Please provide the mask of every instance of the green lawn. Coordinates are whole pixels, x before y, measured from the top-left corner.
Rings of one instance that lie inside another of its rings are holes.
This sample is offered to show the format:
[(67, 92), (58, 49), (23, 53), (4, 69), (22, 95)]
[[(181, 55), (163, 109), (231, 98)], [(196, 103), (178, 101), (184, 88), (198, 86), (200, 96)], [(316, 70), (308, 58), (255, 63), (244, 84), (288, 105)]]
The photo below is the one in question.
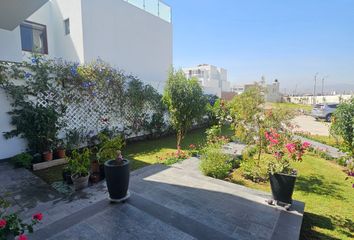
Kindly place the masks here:
[[(150, 164), (158, 163), (158, 157), (162, 157), (169, 153), (173, 152), (177, 150), (176, 145), (176, 135), (171, 135), (157, 139), (142, 141), (129, 144), (127, 146), (123, 151), (124, 156), (131, 160), (132, 160), (132, 170), (134, 170)], [(206, 128), (201, 128), (203, 129), (198, 129), (188, 132), (182, 144), (181, 148), (184, 150), (188, 150), (190, 144), (201, 145), (205, 144), (206, 140), (206, 133), (205, 135)], [(226, 127), (221, 130), (223, 135), (231, 136), (232, 132), (230, 128)]]
[[(346, 179), (346, 175), (341, 167), (333, 162), (323, 159), (311, 154), (307, 154), (304, 158), (302, 163), (295, 163), (294, 166), (299, 173), (293, 198), (305, 202), (305, 212), (301, 234), (301, 239), (354, 239), (354, 188), (352, 188), (352, 182)], [(269, 183), (256, 184), (241, 177), (237, 169), (232, 175), (232, 180), (237, 183), (248, 187), (270, 192), (270, 188)]]
[(267, 103), (272, 107), (280, 107), (289, 109), (294, 110), (303, 110), (309, 112), (312, 110), (312, 106), (311, 105), (307, 105), (291, 103)]

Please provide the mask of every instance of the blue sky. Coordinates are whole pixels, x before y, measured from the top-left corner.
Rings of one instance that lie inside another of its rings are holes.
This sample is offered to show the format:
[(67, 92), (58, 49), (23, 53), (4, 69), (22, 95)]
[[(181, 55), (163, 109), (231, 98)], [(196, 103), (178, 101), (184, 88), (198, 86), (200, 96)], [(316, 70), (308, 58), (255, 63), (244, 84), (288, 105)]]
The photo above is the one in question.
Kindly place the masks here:
[(319, 71), (319, 79), (327, 75), (326, 84), (331, 85), (339, 83), (354, 84), (354, 0), (229, 0), (165, 0), (172, 7), (173, 15), (174, 41), (174, 64), (176, 68), (196, 65), (200, 63), (208, 63), (226, 68), (229, 74), (229, 80), (235, 83), (244, 83), (259, 80), (263, 74), (268, 82), (276, 78), (280, 80), (282, 88), (294, 89), (297, 83), (299, 89), (310, 89), (313, 85), (314, 74)]

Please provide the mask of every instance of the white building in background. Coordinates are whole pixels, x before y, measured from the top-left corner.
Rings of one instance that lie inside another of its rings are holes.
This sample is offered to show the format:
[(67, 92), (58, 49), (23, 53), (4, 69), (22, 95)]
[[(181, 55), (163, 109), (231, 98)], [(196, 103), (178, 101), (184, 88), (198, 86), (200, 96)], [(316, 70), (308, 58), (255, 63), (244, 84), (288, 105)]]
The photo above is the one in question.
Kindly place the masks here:
[(227, 77), (227, 70), (222, 68), (217, 67), (209, 64), (201, 64), (196, 67), (186, 68), (182, 69), (185, 74), (188, 78), (197, 78), (203, 89), (206, 94), (213, 94), (221, 98), (222, 92), (228, 92), (231, 90), (230, 86), (230, 82), (228, 82)]
[(265, 90), (265, 101), (268, 102), (281, 102), (282, 98), (282, 94), (280, 92), (280, 84), (278, 80), (276, 78), (271, 84), (267, 84), (264, 79), (263, 77), (262, 80), (262, 81), (251, 84), (238, 85), (234, 85), (231, 89), (231, 91), (236, 93), (237, 94), (241, 94), (248, 89), (255, 86), (257, 84), (262, 86)]
[[(20, 62), (27, 59), (30, 52), (40, 53), (50, 58), (60, 58), (81, 63), (90, 62), (99, 58), (124, 71), (132, 74), (161, 91), (167, 78), (169, 69), (172, 65), (172, 34), (171, 11), (169, 6), (158, 0), (141, 1), (131, 0), (0, 0), (0, 61), (7, 61)], [(5, 140), (1, 133), (11, 129), (10, 118), (7, 113), (10, 109), (10, 105), (4, 93), (0, 91), (0, 159), (10, 157), (24, 150), (26, 145), (22, 139), (16, 138)]]

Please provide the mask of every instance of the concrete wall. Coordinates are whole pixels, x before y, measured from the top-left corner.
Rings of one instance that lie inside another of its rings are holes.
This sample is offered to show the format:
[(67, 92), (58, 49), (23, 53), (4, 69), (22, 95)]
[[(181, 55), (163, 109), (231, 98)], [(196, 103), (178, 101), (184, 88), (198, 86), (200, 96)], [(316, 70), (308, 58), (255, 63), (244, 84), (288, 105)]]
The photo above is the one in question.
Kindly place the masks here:
[(84, 48), (85, 61), (91, 61), (99, 57), (117, 67), (124, 70), (128, 73), (132, 73), (161, 91), (167, 78), (169, 69), (172, 65), (172, 25), (162, 19), (121, 0), (105, 0), (103, 5), (103, 0), (84, 0), (82, 4)]
[(284, 97), (284, 101), (293, 103), (310, 105), (314, 104), (314, 100), (316, 104), (323, 103), (338, 103), (343, 100), (347, 100), (354, 96), (354, 95), (330, 95), (326, 96), (316, 96), (315, 100), (312, 96), (298, 96)]
[(5, 139), (3, 135), (4, 132), (10, 131), (13, 128), (10, 124), (10, 116), (6, 113), (11, 110), (10, 101), (8, 100), (6, 95), (2, 89), (0, 89), (0, 144), (0, 159), (7, 158), (17, 154), (20, 152), (22, 152), (26, 149), (26, 145), (27, 145), (25, 140), (20, 138)]

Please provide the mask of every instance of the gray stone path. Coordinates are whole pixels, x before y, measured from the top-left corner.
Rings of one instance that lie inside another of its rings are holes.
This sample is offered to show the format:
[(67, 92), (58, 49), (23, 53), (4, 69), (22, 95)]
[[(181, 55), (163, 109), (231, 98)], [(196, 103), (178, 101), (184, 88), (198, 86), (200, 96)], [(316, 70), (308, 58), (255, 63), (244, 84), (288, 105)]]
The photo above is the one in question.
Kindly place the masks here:
[(60, 199), (63, 196), (61, 195), (42, 180), (34, 175), (29, 171), (25, 169), (21, 168), (15, 169), (10, 163), (4, 162), (0, 164), (0, 196), (10, 203), (12, 207), (11, 211), (23, 213), (28, 211), (40, 205)]
[(192, 158), (171, 167), (159, 165), (153, 165), (134, 171), (131, 175), (130, 190), (132, 194), (130, 199), (124, 204), (110, 204), (106, 198), (107, 194), (104, 183), (94, 187), (97, 189), (89, 188), (82, 192), (84, 199), (79, 197), (75, 200), (66, 202), (62, 200), (45, 213), (44, 224), (40, 226), (31, 239), (159, 239), (288, 239), (298, 239), (301, 227), (304, 204), (295, 201), (293, 210), (287, 211), (279, 207), (269, 206), (265, 202), (270, 196), (266, 193), (249, 189), (245, 187), (203, 176), (198, 169), (199, 163), (198, 158)]
[(331, 157), (335, 158), (339, 158), (345, 156), (345, 153), (343, 153), (338, 149), (334, 147), (324, 144), (299, 136), (293, 136), (297, 139), (300, 139), (302, 141), (306, 141), (310, 143), (311, 143), (311, 145), (317, 148), (319, 148), (327, 152)]

